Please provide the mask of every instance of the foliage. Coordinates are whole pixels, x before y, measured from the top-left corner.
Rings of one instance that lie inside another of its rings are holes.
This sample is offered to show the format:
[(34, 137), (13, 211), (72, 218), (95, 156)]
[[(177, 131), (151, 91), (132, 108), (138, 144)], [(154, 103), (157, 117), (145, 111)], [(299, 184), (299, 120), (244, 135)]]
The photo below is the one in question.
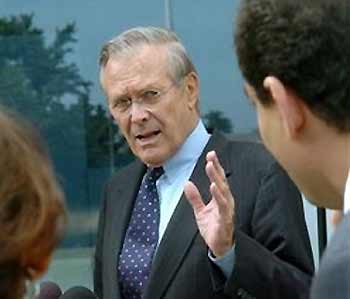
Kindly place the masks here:
[[(76, 28), (75, 23), (69, 23), (62, 27), (57, 29), (50, 43), (45, 35), (43, 30), (34, 25), (34, 15), (19, 15), (0, 18), (0, 103), (17, 111), (21, 115), (32, 120), (44, 136), (52, 154), (56, 169), (65, 190), (70, 208), (85, 208), (98, 203), (102, 183), (110, 173), (109, 169), (120, 166), (117, 163), (130, 161), (132, 156), (118, 130), (111, 122), (109, 117), (102, 105), (93, 104), (90, 94), (92, 83), (86, 80), (81, 76), (78, 66), (71, 60), (74, 48)], [(117, 153), (121, 153), (122, 159), (113, 159)]]
[(214, 110), (207, 112), (203, 117), (203, 119), (207, 128), (210, 130), (214, 130), (215, 129), (224, 133), (228, 134), (233, 132), (233, 126), (229, 118), (227, 118), (224, 116), (222, 111)]
[(106, 167), (111, 156), (121, 148), (125, 147), (125, 142), (119, 135), (117, 130), (111, 130), (111, 124), (108, 116), (101, 105), (92, 105), (90, 97), (91, 82), (83, 79), (76, 64), (72, 62), (67, 62), (69, 54), (73, 53), (73, 45), (76, 41), (75, 37), (76, 27), (74, 23), (68, 23), (62, 28), (56, 29), (54, 38), (50, 45), (46, 43), (44, 32), (33, 24), (33, 15), (21, 15), (1, 18), (0, 19), (0, 101), (33, 121), (41, 130), (45, 136), (55, 156), (61, 159), (69, 153), (70, 159), (87, 151), (87, 162), (89, 166), (98, 167)]

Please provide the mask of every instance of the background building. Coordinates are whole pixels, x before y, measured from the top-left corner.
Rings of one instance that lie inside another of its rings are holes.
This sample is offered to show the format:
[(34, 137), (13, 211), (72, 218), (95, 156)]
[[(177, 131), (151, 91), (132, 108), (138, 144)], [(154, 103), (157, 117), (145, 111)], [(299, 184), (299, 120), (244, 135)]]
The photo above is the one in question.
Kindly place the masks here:
[[(92, 260), (101, 190), (104, 183), (111, 174), (132, 160), (129, 150), (107, 113), (105, 98), (98, 84), (98, 55), (102, 44), (114, 36), (131, 27), (149, 25), (171, 27), (183, 41), (199, 72), (201, 84), (201, 111), (207, 125), (242, 139), (255, 139), (257, 134), (254, 110), (249, 106), (242, 89), (243, 82), (233, 53), (232, 28), (238, 1), (174, 0), (130, 1), (104, 0), (100, 1), (86, 0), (0, 0), (0, 102), (12, 107), (33, 121), (42, 132), (48, 142), (56, 168), (67, 196), (70, 218), (68, 230), (45, 279), (56, 281), (64, 289), (76, 285), (92, 286)], [(306, 215), (315, 256), (317, 261), (316, 209), (305, 202)]]

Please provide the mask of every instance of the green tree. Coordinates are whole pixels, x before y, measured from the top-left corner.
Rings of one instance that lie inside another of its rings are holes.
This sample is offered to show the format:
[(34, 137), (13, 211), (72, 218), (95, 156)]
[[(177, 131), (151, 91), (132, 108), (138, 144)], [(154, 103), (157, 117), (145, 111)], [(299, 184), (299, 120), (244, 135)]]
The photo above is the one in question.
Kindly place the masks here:
[[(84, 201), (87, 196), (87, 177), (91, 168), (105, 168), (117, 166), (124, 164), (131, 159), (131, 155), (124, 140), (116, 127), (111, 125), (110, 117), (106, 112), (102, 105), (92, 104), (90, 93), (91, 83), (83, 78), (76, 64), (67, 59), (72, 52), (75, 40), (76, 27), (74, 23), (69, 23), (61, 28), (56, 29), (52, 42), (47, 42), (43, 30), (34, 25), (34, 15), (24, 15), (5, 17), (0, 18), (0, 102), (12, 108), (33, 121), (46, 138), (52, 153), (57, 169), (61, 176), (71, 205), (80, 205), (79, 201)], [(120, 159), (112, 159), (116, 153), (120, 153)]]
[(75, 42), (74, 35), (76, 29), (74, 23), (69, 23), (61, 29), (57, 29), (54, 40), (50, 45), (46, 45), (43, 31), (33, 25), (33, 15), (22, 15), (18, 16), (6, 17), (0, 19), (0, 67), (2, 78), (0, 87), (0, 96), (5, 103), (19, 111), (24, 113), (35, 120), (41, 119), (41, 125), (47, 125), (43, 118), (49, 114), (51, 105), (62, 101), (62, 98), (68, 95), (77, 96), (89, 93), (89, 88), (91, 83), (83, 79), (80, 75), (77, 66), (73, 63), (69, 63), (65, 62), (66, 55), (72, 51), (71, 44)]
[[(73, 45), (76, 41), (75, 37), (76, 27), (74, 23), (70, 23), (61, 28), (57, 29), (53, 40), (50, 44), (46, 43), (43, 30), (35, 26), (33, 22), (33, 15), (20, 15), (0, 18), (0, 101), (4, 104), (15, 109), (36, 123), (46, 137), (55, 155), (61, 158), (62, 152), (87, 150), (87, 162), (89, 167), (105, 167), (110, 164), (111, 157), (118, 152), (130, 154), (126, 147), (125, 141), (120, 135), (118, 130), (111, 127), (110, 119), (102, 105), (92, 105), (90, 97), (91, 82), (83, 79), (76, 64), (72, 62), (67, 63), (67, 55), (73, 52)], [(73, 103), (68, 105), (67, 100)]]
[(224, 116), (222, 111), (214, 110), (207, 112), (203, 117), (203, 118), (205, 125), (209, 130), (213, 130), (215, 129), (228, 134), (233, 132), (233, 126), (230, 120)]

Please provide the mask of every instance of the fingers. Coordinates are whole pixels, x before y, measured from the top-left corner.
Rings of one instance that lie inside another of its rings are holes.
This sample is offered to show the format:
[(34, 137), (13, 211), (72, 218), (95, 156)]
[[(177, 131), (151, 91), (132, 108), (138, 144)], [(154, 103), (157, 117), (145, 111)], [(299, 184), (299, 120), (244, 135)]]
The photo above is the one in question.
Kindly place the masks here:
[(205, 205), (199, 192), (198, 189), (192, 182), (188, 181), (187, 183), (186, 181), (184, 188), (184, 192), (188, 200), (192, 206), (194, 210), (195, 214), (198, 214), (201, 210), (205, 208)]
[(216, 200), (218, 208), (218, 209), (220, 212), (221, 213), (226, 213), (228, 209), (228, 204), (230, 199), (226, 198), (221, 191), (217, 186), (215, 183), (211, 183), (210, 188), (210, 193), (212, 194), (212, 198)]
[[(220, 197), (217, 197), (219, 201), (221, 197), (224, 201), (225, 199), (226, 198), (231, 200), (232, 196), (225, 174), (225, 172), (219, 161), (215, 152), (213, 151), (212, 151), (207, 154), (207, 159), (206, 172), (212, 184), (210, 185), (216, 185), (210, 188), (214, 190), (213, 191), (217, 188), (216, 192), (220, 192)], [(213, 192), (212, 195), (214, 196)]]
[[(211, 183), (210, 186), (210, 192), (212, 196), (212, 200), (214, 199), (216, 202), (219, 210), (224, 214), (229, 214), (234, 212), (234, 200), (227, 181), (223, 167), (221, 165), (215, 152), (212, 151), (207, 154), (207, 164), (205, 169)], [(187, 182), (184, 187), (184, 192), (186, 196), (193, 208), (196, 214), (200, 212), (206, 207), (200, 194), (196, 186), (191, 182)]]
[(225, 172), (223, 168), (220, 163), (215, 151), (212, 151), (208, 152), (206, 157), (207, 161), (207, 163), (210, 162), (212, 162), (215, 169), (222, 178), (225, 178)]

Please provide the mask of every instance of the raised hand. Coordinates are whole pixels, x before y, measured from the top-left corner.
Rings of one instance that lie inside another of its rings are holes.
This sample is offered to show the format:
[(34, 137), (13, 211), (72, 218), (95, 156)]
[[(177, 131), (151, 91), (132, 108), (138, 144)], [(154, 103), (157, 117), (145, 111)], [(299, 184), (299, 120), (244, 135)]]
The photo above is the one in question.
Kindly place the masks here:
[(195, 217), (200, 233), (211, 251), (216, 257), (223, 256), (227, 251), (231, 249), (234, 243), (234, 199), (229, 187), (224, 170), (221, 165), (215, 152), (211, 150), (206, 157), (207, 163), (205, 169), (211, 183), (210, 186), (210, 192), (212, 197), (209, 203), (205, 205), (197, 187), (193, 183), (189, 181), (185, 184), (184, 191), (186, 196), (193, 208)]

